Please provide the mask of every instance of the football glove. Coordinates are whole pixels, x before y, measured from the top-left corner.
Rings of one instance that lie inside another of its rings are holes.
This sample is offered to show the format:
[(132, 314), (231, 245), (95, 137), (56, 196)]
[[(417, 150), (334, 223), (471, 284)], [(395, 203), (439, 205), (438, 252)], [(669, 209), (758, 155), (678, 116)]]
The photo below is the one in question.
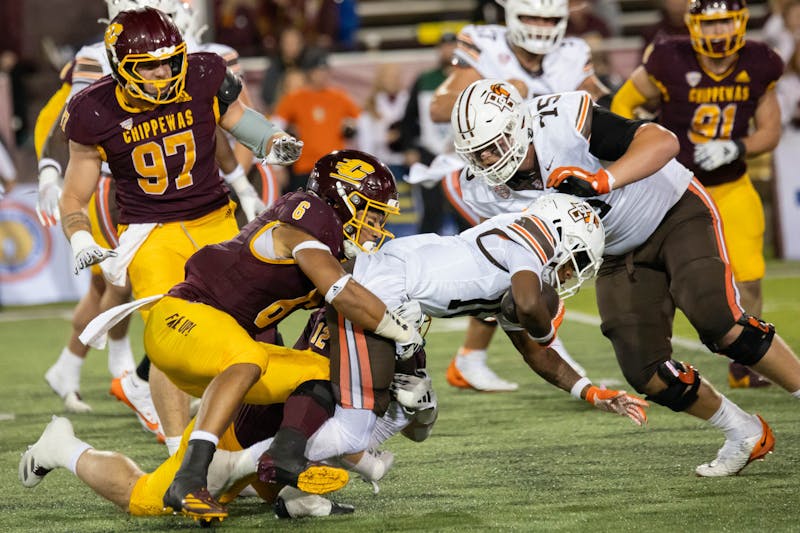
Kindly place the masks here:
[(390, 391), (400, 405), (407, 410), (414, 412), (431, 408), (437, 404), (437, 398), (432, 386), (432, 381), (425, 370), (419, 369), (412, 375), (401, 373), (395, 373), (392, 383), (390, 385)]
[(712, 140), (702, 144), (696, 144), (694, 150), (694, 160), (704, 171), (710, 171), (737, 160), (743, 153), (743, 143), (730, 140)]
[(413, 357), (416, 352), (422, 349), (425, 345), (425, 341), (418, 330), (413, 330), (412, 338), (408, 341), (395, 343), (395, 353), (397, 361), (405, 361)]
[(278, 165), (287, 166), (295, 162), (300, 156), (304, 143), (292, 136), (286, 134), (273, 141), (270, 151), (264, 159), (264, 164)]
[(608, 170), (601, 168), (595, 173), (591, 173), (579, 167), (557, 167), (550, 175), (547, 182), (547, 187), (555, 188), (560, 192), (581, 197), (590, 197), (608, 193), (612, 190), (615, 180), (613, 176)]
[(410, 300), (394, 308), (393, 311), (396, 315), (403, 319), (413, 327), (417, 329), (420, 329), (425, 321), (426, 316), (422, 311), (420, 304), (417, 300)]
[(224, 174), (224, 179), (231, 187), (235, 191), (242, 209), (248, 222), (252, 221), (256, 216), (267, 208), (247, 178), (242, 167), (239, 165), (229, 174)]
[(40, 222), (44, 227), (55, 226), (60, 219), (59, 202), (62, 190), (63, 182), (59, 171), (56, 167), (48, 165), (41, 169), (39, 175), (38, 195), (36, 207), (36, 212)]
[(587, 390), (586, 401), (593, 405), (597, 408), (604, 411), (616, 413), (629, 418), (636, 424), (640, 426), (646, 425), (647, 417), (644, 408), (649, 407), (649, 403), (642, 399), (636, 396), (628, 394), (624, 391), (609, 389), (601, 389), (593, 385)]
[(109, 257), (114, 257), (118, 254), (113, 250), (103, 248), (98, 245), (90, 233), (84, 230), (76, 231), (71, 237), (70, 242), (75, 260), (75, 264), (74, 273), (77, 275), (79, 271), (85, 269), (94, 264), (100, 263)]

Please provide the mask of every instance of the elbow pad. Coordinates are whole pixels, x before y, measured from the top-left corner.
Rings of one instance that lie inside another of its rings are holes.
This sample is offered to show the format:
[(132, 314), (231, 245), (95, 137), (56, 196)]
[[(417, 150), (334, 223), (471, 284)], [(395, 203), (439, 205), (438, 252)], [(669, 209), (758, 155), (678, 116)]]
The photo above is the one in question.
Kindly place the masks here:
[(219, 109), (220, 115), (224, 115), (231, 104), (237, 100), (242, 90), (242, 83), (241, 78), (228, 69), (217, 93), (217, 97), (219, 104)]

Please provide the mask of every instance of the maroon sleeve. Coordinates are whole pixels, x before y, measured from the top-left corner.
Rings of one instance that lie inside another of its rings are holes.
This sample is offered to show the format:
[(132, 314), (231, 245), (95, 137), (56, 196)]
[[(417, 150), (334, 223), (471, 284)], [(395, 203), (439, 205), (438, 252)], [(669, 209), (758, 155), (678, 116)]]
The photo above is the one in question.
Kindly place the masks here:
[(329, 247), (333, 256), (341, 259), (343, 251), (343, 232), (342, 225), (332, 208), (323, 201), (317, 197), (305, 192), (296, 192), (285, 196), (270, 211), (275, 220), (294, 226), (308, 233)]

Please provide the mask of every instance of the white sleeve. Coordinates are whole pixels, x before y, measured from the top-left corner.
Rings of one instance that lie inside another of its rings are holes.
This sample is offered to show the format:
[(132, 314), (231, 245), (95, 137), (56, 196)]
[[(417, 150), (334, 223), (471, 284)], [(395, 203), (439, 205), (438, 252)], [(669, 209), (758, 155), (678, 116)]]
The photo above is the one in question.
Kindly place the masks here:
[(526, 270), (533, 272), (539, 276), (541, 281), (541, 273), (543, 269), (543, 265), (538, 257), (526, 248), (512, 241), (505, 241), (508, 243), (506, 255), (506, 266), (511, 276), (518, 272)]

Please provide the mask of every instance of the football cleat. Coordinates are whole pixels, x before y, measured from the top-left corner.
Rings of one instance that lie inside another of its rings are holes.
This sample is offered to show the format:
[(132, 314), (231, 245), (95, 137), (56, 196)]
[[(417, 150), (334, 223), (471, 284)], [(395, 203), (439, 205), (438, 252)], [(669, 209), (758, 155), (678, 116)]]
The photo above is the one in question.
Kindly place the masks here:
[(698, 477), (720, 477), (736, 475), (754, 460), (763, 460), (767, 454), (772, 453), (775, 442), (774, 434), (769, 426), (761, 417), (757, 415), (762, 427), (761, 433), (755, 436), (735, 441), (727, 440), (719, 451), (716, 458), (710, 462), (698, 466), (695, 471)]
[(259, 459), (258, 470), (258, 479), (265, 483), (279, 483), (292, 486), (304, 492), (312, 494), (324, 494), (338, 490), (345, 486), (349, 480), (349, 475), (346, 470), (326, 465), (314, 463), (308, 463), (302, 471), (297, 474), (293, 473), (278, 466), (273, 458), (269, 453), (265, 452)]
[(151, 397), (149, 383), (145, 386), (136, 383), (135, 374), (131, 373), (127, 373), (121, 377), (112, 379), (109, 393), (120, 401), (124, 403), (134, 411), (140, 423), (144, 429), (155, 434), (161, 443), (164, 438), (159, 419)]
[(324, 516), (348, 514), (354, 513), (355, 508), (351, 505), (338, 503), (317, 495), (305, 493), (291, 486), (286, 486), (280, 492), (275, 500), (274, 507), (276, 517), (282, 519), (299, 518), (309, 516)]
[(170, 510), (175, 514), (180, 514), (192, 518), (196, 521), (201, 520), (205, 522), (210, 522), (214, 520), (222, 521), (228, 517), (228, 513), (227, 508), (216, 501), (206, 488), (195, 489), (190, 491), (178, 501), (176, 496), (172, 491), (173, 485), (171, 485), (164, 497), (165, 510)]
[(472, 351), (465, 354), (463, 349), (459, 349), (458, 353), (452, 360), (447, 370), (446, 377), (449, 384), (459, 388), (471, 388), (479, 391), (490, 392), (506, 392), (518, 390), (518, 384), (504, 380), (495, 374), (486, 364), (486, 351), (478, 350)]
[(731, 362), (729, 366), (728, 380), (730, 388), (761, 388), (770, 386), (773, 383), (748, 367), (739, 363)]
[(93, 411), (91, 406), (82, 400), (79, 392), (79, 387), (80, 375), (79, 370), (70, 372), (64, 370), (63, 366), (57, 362), (48, 369), (44, 377), (50, 387), (64, 402), (64, 407), (67, 412), (74, 413), (85, 413)]
[(70, 392), (64, 399), (64, 406), (66, 411), (72, 413), (85, 413), (92, 412), (92, 409), (90, 405), (82, 401), (81, 395), (77, 392)]
[(71, 423), (67, 418), (54, 416), (42, 433), (39, 439), (23, 453), (19, 464), (18, 473), (20, 481), (24, 487), (31, 488), (39, 484), (44, 477), (56, 466), (54, 458), (60, 449), (69, 438), (74, 438), (74, 431)]

